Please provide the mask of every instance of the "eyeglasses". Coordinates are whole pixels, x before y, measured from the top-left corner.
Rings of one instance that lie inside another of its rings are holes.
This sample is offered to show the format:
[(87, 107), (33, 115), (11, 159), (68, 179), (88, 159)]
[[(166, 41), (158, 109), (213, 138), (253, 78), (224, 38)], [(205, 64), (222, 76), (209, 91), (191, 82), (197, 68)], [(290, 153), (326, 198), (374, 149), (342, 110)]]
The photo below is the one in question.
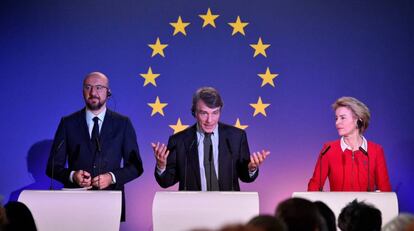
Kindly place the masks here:
[(109, 88), (105, 86), (101, 85), (92, 85), (87, 84), (83, 85), (83, 90), (85, 91), (89, 91), (93, 89), (94, 87), (95, 89), (98, 93), (102, 93), (105, 89), (108, 90), (109, 90)]

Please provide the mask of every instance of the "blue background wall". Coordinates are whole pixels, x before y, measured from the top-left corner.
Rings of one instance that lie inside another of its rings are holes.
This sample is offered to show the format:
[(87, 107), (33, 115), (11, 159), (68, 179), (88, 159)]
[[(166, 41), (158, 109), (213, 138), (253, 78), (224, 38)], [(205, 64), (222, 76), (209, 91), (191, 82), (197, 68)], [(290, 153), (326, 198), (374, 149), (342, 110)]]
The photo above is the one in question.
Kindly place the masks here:
[[(237, 117), (248, 126), (247, 131), (251, 150), (270, 149), (272, 153), (262, 168), (260, 177), (252, 184), (241, 186), (244, 191), (259, 191), (262, 213), (272, 213), (277, 203), (291, 195), (295, 191), (305, 191), (319, 151), (325, 141), (337, 139), (331, 103), (343, 95), (354, 96), (367, 104), (372, 112), (371, 125), (366, 134), (367, 138), (383, 145), (393, 188), (398, 194), (401, 211), (414, 212), (414, 201), (410, 195), (414, 184), (414, 136), (413, 107), (414, 91), (414, 3), (409, 0), (387, 1), (309, 1), (305, 0), (283, 1), (111, 1), (107, 0), (93, 1), (20, 1), (2, 0), (0, 4), (0, 85), (1, 111), (0, 130), (0, 194), (5, 197), (3, 202), (16, 198), (20, 189), (48, 189), (49, 180), (44, 173), (45, 163), (56, 128), (61, 117), (83, 107), (81, 84), (84, 75), (97, 69), (109, 75), (113, 96), (109, 103), (109, 107), (130, 117), (136, 129), (145, 171), (143, 176), (127, 185), (127, 222), (122, 225), (122, 230), (149, 230), (151, 226), (151, 206), (154, 193), (161, 190), (153, 178), (154, 161), (149, 142), (160, 140), (166, 142), (172, 131), (168, 125), (175, 124), (179, 116), (185, 125), (195, 123), (190, 113), (191, 95), (200, 86), (210, 85), (220, 90), (225, 101), (222, 121), (233, 125)], [(206, 13), (208, 7), (221, 16), (216, 21), (216, 28), (208, 27), (202, 29), (202, 20), (197, 15)], [(250, 23), (246, 28), (246, 36), (231, 36), (232, 29), (227, 23), (234, 22), (237, 16)], [(147, 44), (154, 43), (157, 37), (170, 46), (165, 49), (166, 57), (150, 57), (151, 51)], [(261, 80), (256, 74), (263, 73), (267, 67), (279, 75), (275, 80), (276, 87), (266, 86), (260, 88)], [(147, 72), (149, 66), (162, 75), (157, 80), (157, 87), (149, 86), (143, 87), (143, 79), (139, 74)], [(253, 58), (253, 50), (249, 45), (257, 42), (259, 37), (272, 46), (267, 51), (267, 58), (260, 56)], [(256, 102), (259, 96), (272, 106), (266, 109), (267, 117), (260, 115), (253, 117), (253, 109), (248, 105)], [(189, 24), (186, 37), (181, 34), (174, 36), (170, 22), (176, 22), (179, 15)], [(151, 109), (147, 104), (155, 101), (156, 96), (169, 105), (164, 110), (165, 116), (156, 115), (151, 117)]]

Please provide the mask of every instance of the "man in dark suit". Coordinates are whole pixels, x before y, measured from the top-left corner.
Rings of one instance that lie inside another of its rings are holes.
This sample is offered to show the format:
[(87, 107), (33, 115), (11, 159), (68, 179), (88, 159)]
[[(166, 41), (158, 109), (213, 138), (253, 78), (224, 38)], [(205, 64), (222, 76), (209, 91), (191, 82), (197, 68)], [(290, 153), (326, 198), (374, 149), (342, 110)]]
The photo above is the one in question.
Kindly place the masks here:
[(200, 191), (240, 191), (239, 179), (244, 182), (252, 182), (257, 178), (259, 165), (263, 162), (270, 152), (264, 150), (261, 152), (256, 152), (250, 155), (246, 134), (243, 130), (219, 122), (220, 115), (223, 104), (220, 94), (213, 88), (209, 87), (205, 87), (197, 90), (193, 97), (192, 112), (197, 121), (193, 126), (170, 137), (167, 146), (159, 143), (152, 145), (157, 163), (155, 170), (155, 177), (159, 185), (164, 188), (169, 187), (179, 182), (179, 190)]
[(101, 190), (122, 190), (122, 213), (121, 220), (125, 221), (125, 209), (124, 184), (140, 176), (143, 172), (143, 168), (137, 143), (135, 131), (129, 118), (107, 109), (106, 102), (111, 95), (108, 78), (103, 74), (99, 72), (92, 72), (85, 77), (83, 84), (83, 94), (86, 105), (83, 109), (61, 119), (60, 123), (56, 132), (46, 171), (47, 175), (63, 183), (66, 188), (83, 188)]

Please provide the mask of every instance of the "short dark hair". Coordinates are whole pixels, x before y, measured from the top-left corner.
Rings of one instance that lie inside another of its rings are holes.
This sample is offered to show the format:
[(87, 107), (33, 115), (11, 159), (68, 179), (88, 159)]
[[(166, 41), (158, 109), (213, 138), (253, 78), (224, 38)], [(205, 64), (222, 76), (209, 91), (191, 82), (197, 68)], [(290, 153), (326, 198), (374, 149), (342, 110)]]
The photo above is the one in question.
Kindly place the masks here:
[(193, 116), (195, 116), (196, 110), (196, 106), (198, 101), (201, 100), (210, 108), (214, 108), (218, 107), (222, 108), (224, 104), (221, 97), (219, 93), (215, 88), (211, 87), (202, 87), (197, 90), (194, 94), (192, 100), (192, 104), (191, 111)]
[(320, 201), (315, 201), (317, 202), (313, 202), (314, 204), (317, 208), (321, 216), (324, 218), (327, 230), (330, 231), (336, 231), (336, 218), (334, 212), (324, 203)]
[(5, 208), (6, 214), (8, 221), (6, 225), (6, 230), (18, 230), (33, 231), (37, 231), (37, 228), (33, 217), (31, 212), (27, 206), (24, 203), (16, 201), (10, 201), (4, 206)]
[(343, 231), (355, 231), (359, 230), (370, 231), (380, 231), (382, 222), (381, 211), (374, 207), (363, 202), (359, 202), (356, 200), (354, 200), (341, 210), (341, 212), (338, 218), (338, 227)]
[(285, 224), (279, 219), (274, 216), (268, 215), (258, 215), (250, 220), (247, 224), (248, 227), (251, 227), (259, 229), (263, 231), (283, 231), (287, 230), (287, 228)]
[(308, 231), (319, 230), (325, 230), (325, 226), (324, 221), (319, 212), (316, 206), (310, 201), (306, 199), (300, 198), (290, 198), (280, 203), (276, 209), (275, 216), (283, 221), (287, 226), (288, 230), (299, 230), (303, 231), (310, 230)]

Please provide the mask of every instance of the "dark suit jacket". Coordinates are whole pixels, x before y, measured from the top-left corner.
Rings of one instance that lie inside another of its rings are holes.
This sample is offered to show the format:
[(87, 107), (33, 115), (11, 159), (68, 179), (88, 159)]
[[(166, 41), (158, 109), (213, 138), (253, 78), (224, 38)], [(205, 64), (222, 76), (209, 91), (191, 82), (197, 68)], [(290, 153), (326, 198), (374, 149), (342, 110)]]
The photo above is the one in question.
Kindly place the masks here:
[[(96, 152), (97, 148), (97, 143), (91, 141), (86, 120), (86, 111), (83, 109), (68, 116), (62, 118), (55, 135), (54, 141), (48, 162), (46, 172), (49, 177), (52, 177), (52, 165), (54, 169), (53, 174), (53, 178), (63, 183), (64, 187), (71, 188), (80, 187), (76, 184), (69, 181), (70, 171), (84, 170), (92, 174), (92, 178), (102, 173), (112, 172), (115, 176), (117, 182), (106, 189), (110, 190), (122, 190), (122, 218), (124, 218), (125, 207), (124, 194), (124, 184), (140, 176), (143, 172), (142, 162), (140, 156), (134, 129), (129, 119), (126, 117), (107, 109), (103, 124), (101, 128), (100, 139), (101, 153)], [(123, 166), (121, 166), (121, 160), (123, 160)]]
[[(193, 126), (170, 137), (168, 143), (168, 149), (170, 153), (167, 159), (167, 163), (166, 170), (159, 176), (155, 168), (155, 177), (159, 185), (164, 188), (169, 187), (179, 182), (179, 190), (201, 191), (201, 184), (196, 131), (198, 126), (194, 125)], [(251, 177), (249, 176), (248, 165), (250, 161), (250, 152), (245, 131), (226, 124), (218, 123), (219, 141), (218, 147), (219, 151), (218, 159), (219, 167), (219, 185), (220, 191), (240, 191), (238, 179), (244, 182), (253, 182), (258, 175), (258, 171)]]

